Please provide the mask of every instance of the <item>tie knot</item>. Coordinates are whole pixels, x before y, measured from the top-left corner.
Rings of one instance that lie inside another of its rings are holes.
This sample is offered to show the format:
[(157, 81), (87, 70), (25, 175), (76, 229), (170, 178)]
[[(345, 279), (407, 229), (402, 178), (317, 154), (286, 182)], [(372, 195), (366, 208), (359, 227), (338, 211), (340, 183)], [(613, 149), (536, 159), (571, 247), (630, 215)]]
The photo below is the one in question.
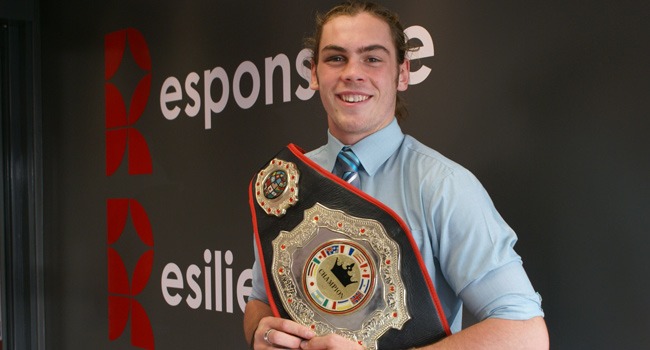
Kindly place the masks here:
[(341, 178), (354, 186), (359, 187), (360, 183), (359, 179), (358, 172), (361, 166), (360, 160), (358, 158), (351, 149), (351, 148), (345, 145), (338, 154), (336, 164), (338, 168), (338, 173)]

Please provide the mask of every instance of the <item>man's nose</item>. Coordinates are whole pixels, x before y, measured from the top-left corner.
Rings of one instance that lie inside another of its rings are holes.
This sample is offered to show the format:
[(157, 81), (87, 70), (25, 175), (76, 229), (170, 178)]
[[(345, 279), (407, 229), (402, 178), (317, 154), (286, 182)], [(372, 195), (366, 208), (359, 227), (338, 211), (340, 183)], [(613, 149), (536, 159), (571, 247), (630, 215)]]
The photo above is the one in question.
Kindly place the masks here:
[(363, 63), (356, 60), (351, 60), (347, 62), (347, 63), (343, 72), (342, 77), (345, 81), (363, 81), (365, 77), (362, 64)]

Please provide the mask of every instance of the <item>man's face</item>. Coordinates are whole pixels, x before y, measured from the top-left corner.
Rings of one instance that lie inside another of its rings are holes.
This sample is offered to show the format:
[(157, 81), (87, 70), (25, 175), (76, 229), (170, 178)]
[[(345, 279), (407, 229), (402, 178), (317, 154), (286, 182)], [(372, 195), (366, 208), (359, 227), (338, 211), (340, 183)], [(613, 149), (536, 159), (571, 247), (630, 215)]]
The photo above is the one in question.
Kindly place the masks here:
[(323, 105), (328, 115), (328, 126), (332, 135), (345, 144), (353, 144), (388, 125), (394, 117), (397, 91), (403, 91), (408, 87), (409, 65), (408, 59), (401, 65), (397, 64), (395, 47), (392, 41), (388, 24), (382, 20), (367, 13), (362, 13), (355, 16), (337, 16), (323, 25), (318, 62), (312, 66), (311, 89), (319, 90)]

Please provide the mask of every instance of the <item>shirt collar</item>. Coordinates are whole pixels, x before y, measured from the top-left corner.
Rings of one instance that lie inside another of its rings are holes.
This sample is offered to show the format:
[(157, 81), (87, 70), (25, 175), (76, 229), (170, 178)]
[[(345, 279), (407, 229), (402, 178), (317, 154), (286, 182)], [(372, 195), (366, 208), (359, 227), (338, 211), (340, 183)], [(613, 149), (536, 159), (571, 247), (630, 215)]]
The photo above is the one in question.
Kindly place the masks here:
[[(404, 135), (395, 117), (390, 124), (382, 129), (368, 136), (350, 147), (361, 162), (364, 171), (371, 177), (387, 159), (398, 149), (404, 138)], [(324, 168), (329, 169), (333, 169), (338, 153), (344, 145), (328, 131), (328, 142), (325, 148), (326, 158)]]

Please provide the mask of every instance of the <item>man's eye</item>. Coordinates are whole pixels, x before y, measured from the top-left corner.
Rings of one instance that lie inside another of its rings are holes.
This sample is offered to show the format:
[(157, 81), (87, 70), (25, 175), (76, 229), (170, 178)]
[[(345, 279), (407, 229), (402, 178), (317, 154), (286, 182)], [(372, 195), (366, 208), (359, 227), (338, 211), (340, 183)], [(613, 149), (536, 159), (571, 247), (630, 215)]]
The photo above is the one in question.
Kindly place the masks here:
[(368, 60), (368, 62), (374, 63), (381, 62), (381, 59), (380, 59), (376, 57), (370, 57), (366, 60)]
[(343, 57), (339, 56), (331, 56), (326, 59), (327, 62), (341, 62), (345, 59)]

